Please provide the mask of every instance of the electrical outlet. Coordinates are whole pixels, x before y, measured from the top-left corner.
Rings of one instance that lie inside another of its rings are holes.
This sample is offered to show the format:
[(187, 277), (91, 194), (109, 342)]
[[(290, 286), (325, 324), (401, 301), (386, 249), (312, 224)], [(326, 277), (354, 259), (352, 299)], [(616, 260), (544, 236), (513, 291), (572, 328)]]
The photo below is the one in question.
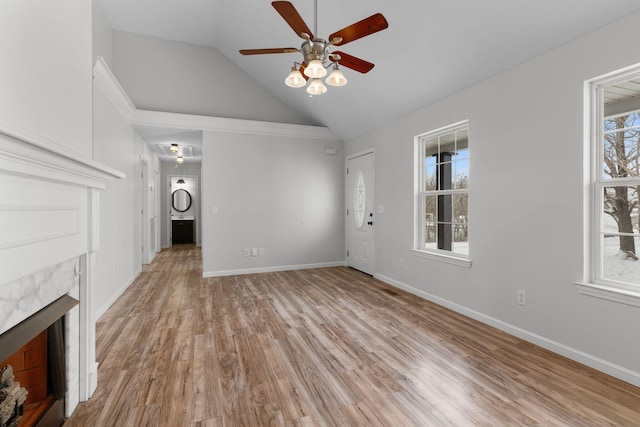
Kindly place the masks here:
[(528, 305), (527, 304), (526, 297), (526, 292), (527, 291), (518, 289), (517, 292), (517, 304), (524, 306)]
[(258, 256), (264, 256), (264, 248), (258, 248)]
[(251, 251), (251, 256), (253, 257), (257, 257), (258, 255), (258, 249), (256, 248), (252, 248)]
[(250, 249), (246, 248), (244, 250), (243, 248), (243, 253), (244, 257), (249, 257), (250, 255)]

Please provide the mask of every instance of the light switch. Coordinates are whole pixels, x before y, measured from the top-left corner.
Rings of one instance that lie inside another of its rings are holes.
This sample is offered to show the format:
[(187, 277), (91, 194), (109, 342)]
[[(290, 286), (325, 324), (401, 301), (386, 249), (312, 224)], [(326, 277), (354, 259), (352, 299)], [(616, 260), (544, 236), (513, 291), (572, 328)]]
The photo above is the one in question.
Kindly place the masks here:
[(380, 214), (384, 214), (385, 210), (385, 206), (383, 205), (377, 205), (377, 213)]
[(216, 206), (212, 206), (211, 209), (211, 214), (214, 215), (218, 214), (218, 207)]

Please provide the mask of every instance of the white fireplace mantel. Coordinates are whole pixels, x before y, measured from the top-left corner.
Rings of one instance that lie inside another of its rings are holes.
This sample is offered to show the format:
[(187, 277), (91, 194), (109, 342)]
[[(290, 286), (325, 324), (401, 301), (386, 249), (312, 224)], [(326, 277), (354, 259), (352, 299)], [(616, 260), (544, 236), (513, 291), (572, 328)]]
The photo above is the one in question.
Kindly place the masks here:
[[(0, 119), (0, 292), (10, 296), (19, 294), (20, 301), (13, 303), (20, 315), (0, 318), (0, 334), (52, 302), (40, 296), (50, 294), (53, 299), (57, 298), (53, 293), (42, 292), (33, 298), (26, 294), (24, 283), (29, 283), (42, 272), (70, 264), (79, 284), (78, 295), (80, 303), (70, 318), (79, 323), (75, 326), (79, 331), (78, 365), (79, 389), (74, 393), (79, 401), (89, 399), (97, 384), (97, 366), (95, 360), (95, 320), (92, 308), (94, 253), (99, 248), (100, 191), (112, 180), (125, 178), (125, 174), (77, 154), (54, 142)], [(77, 400), (66, 410), (70, 413), (77, 404)], [(11, 308), (12, 301), (2, 300)]]

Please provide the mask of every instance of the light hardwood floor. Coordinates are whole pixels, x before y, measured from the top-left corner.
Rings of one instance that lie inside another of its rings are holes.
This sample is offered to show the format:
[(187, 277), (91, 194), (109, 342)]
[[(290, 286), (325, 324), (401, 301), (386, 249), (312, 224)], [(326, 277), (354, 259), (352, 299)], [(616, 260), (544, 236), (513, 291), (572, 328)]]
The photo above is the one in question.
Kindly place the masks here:
[(191, 426), (538, 426), (640, 426), (640, 389), (615, 379), (390, 286), (349, 268), (333, 268), (202, 279), (200, 251), (192, 246), (164, 250), (99, 321), (97, 327), (98, 389), (90, 401), (81, 404), (64, 426)]

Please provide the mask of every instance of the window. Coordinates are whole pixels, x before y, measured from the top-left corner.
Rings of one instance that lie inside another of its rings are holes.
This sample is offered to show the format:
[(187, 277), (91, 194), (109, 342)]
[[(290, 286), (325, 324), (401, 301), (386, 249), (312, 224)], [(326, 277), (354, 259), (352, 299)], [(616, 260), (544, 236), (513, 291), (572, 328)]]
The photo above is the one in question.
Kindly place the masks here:
[(634, 305), (640, 305), (640, 229), (639, 201), (640, 181), (640, 66), (604, 77), (589, 83), (590, 89), (589, 103), (591, 124), (587, 150), (590, 160), (586, 174), (589, 184), (589, 193), (587, 197), (588, 237), (585, 276), (585, 283), (579, 283), (579, 290), (584, 293)]
[(414, 250), (420, 254), (432, 258), (440, 259), (469, 267), (469, 209), (468, 205), (469, 195), (469, 143), (468, 122), (465, 121), (415, 137), (416, 153), (416, 213)]

